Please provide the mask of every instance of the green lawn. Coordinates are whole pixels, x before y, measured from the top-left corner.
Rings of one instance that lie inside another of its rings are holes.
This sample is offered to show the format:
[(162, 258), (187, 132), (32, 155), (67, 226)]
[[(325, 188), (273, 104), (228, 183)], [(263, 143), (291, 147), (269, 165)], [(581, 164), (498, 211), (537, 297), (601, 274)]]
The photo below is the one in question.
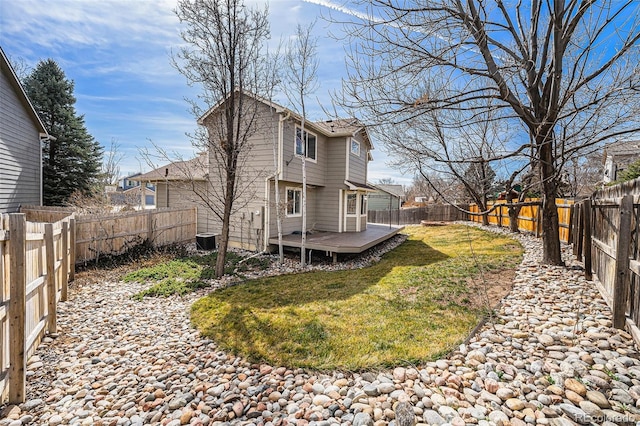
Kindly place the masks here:
[(336, 369), (357, 370), (432, 360), (452, 349), (464, 339), (489, 307), (475, 303), (480, 270), (489, 271), (513, 270), (521, 258), (522, 248), (518, 243), (507, 237), (460, 225), (437, 227), (410, 226), (405, 229), (410, 236), (405, 243), (385, 255), (379, 263), (363, 269), (331, 272), (314, 272), (279, 276), (255, 280), (211, 294), (197, 301), (192, 308), (192, 321), (203, 334), (213, 339), (223, 348), (253, 360), (291, 367), (303, 367), (321, 370)]

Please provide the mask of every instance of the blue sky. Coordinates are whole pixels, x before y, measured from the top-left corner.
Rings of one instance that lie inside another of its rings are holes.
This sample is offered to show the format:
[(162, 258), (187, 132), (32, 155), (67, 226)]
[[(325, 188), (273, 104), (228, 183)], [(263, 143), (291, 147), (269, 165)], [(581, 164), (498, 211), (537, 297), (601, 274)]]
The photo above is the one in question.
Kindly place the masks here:
[[(180, 25), (173, 11), (176, 5), (176, 0), (0, 0), (0, 44), (10, 59), (34, 67), (40, 59), (53, 58), (62, 68), (68, 78), (74, 80), (77, 112), (84, 115), (88, 131), (107, 149), (114, 139), (125, 156), (120, 165), (122, 175), (150, 169), (139, 153), (140, 149), (153, 149), (152, 142), (167, 151), (176, 152), (185, 157), (193, 156), (193, 148), (185, 133), (193, 131), (196, 122), (183, 98), (195, 98), (198, 89), (188, 87), (185, 78), (170, 65), (170, 55), (182, 42), (179, 36)], [(271, 0), (269, 4), (272, 36), (274, 43), (293, 34), (298, 23), (305, 24), (318, 17), (314, 30), (317, 37), (320, 67), (318, 77), (320, 86), (314, 96), (327, 110), (332, 110), (329, 93), (340, 88), (345, 69), (343, 46), (326, 33), (340, 31), (320, 18), (330, 10), (336, 14), (336, 6), (328, 1)], [(374, 159), (369, 168), (369, 181), (390, 177), (399, 183), (409, 184), (412, 178), (386, 166), (384, 148), (375, 142)], [(314, 99), (311, 106), (310, 119), (327, 118)], [(286, 106), (286, 98), (277, 100)], [(265, 4), (258, 0), (248, 4)]]

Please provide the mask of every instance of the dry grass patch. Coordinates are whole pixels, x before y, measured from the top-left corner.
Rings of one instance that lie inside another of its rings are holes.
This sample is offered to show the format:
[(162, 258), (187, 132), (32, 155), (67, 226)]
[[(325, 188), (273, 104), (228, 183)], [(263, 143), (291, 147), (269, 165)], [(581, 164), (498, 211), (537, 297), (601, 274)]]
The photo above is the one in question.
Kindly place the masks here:
[(407, 227), (408, 241), (385, 255), (379, 263), (363, 269), (331, 272), (313, 272), (280, 276), (254, 280), (238, 286), (214, 292), (196, 302), (192, 308), (192, 321), (203, 334), (215, 340), (222, 348), (245, 356), (252, 360), (293, 367), (303, 367), (321, 370), (334, 369), (362, 370), (399, 364), (418, 363), (437, 358), (461, 342), (489, 308), (484, 297), (486, 286), (479, 284), (481, 270), (484, 274), (513, 270), (521, 260), (522, 247), (512, 239), (462, 225), (451, 225), (440, 227)]

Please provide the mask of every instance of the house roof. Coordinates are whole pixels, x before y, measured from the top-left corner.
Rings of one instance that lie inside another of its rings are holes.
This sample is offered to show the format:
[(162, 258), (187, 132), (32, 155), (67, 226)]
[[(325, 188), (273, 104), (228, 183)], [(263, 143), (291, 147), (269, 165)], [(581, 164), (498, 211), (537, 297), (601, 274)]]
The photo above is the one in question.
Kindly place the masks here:
[(349, 181), (350, 180), (345, 180), (344, 182), (349, 188), (349, 190), (355, 190), (370, 191), (375, 191), (375, 188), (367, 184)]
[[(374, 147), (369, 136), (365, 125), (356, 118), (338, 118), (340, 119), (321, 121), (305, 121), (305, 125), (327, 137), (349, 137), (360, 131), (363, 131), (364, 138), (372, 151)], [(284, 115), (288, 114), (301, 122), (301, 115), (283, 106), (254, 94), (244, 91), (243, 94), (267, 105), (275, 109), (278, 114)], [(208, 110), (197, 120), (198, 124), (202, 125), (208, 116), (210, 115), (224, 103), (223, 99)]]
[(375, 188), (379, 190), (390, 194), (397, 197), (404, 197), (404, 190), (402, 186), (403, 185), (383, 184), (376, 184), (378, 185), (373, 185), (374, 187)]
[(39, 131), (49, 137), (48, 132), (39, 116), (28, 97), (24, 89), (1, 47), (0, 48), (0, 68), (7, 77), (9, 82), (13, 88), (20, 101)]
[(189, 160), (173, 162), (167, 165), (159, 167), (149, 172), (142, 174), (131, 179), (135, 181), (155, 182), (176, 181), (202, 181), (206, 180), (208, 173), (208, 156), (206, 152), (199, 155), (199, 156)]
[(640, 141), (617, 141), (619, 142), (614, 142), (607, 145), (604, 148), (605, 157), (608, 155), (614, 156), (635, 155), (640, 156)]
[[(137, 187), (130, 188), (126, 190), (119, 192), (122, 193), (126, 194), (131, 193), (140, 193), (143, 186), (135, 186)], [(154, 194), (155, 192), (155, 190), (150, 188), (145, 187), (145, 192), (150, 194)]]

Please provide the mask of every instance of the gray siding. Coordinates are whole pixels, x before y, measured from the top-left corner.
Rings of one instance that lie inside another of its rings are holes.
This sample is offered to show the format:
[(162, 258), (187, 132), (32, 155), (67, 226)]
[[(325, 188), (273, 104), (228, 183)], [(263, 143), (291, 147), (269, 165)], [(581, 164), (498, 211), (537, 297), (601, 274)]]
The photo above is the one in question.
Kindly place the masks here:
[(368, 151), (365, 145), (362, 141), (362, 134), (360, 132), (353, 138), (360, 143), (360, 155), (358, 156), (352, 153), (349, 146), (349, 173), (348, 180), (355, 183), (366, 183), (367, 179), (367, 167)]
[(346, 149), (346, 139), (344, 138), (333, 138), (328, 141), (327, 148), (326, 175), (326, 184), (324, 188), (319, 188), (318, 201), (317, 221), (320, 228), (326, 231), (333, 232), (338, 232), (340, 228), (339, 220), (340, 192), (341, 189), (346, 189), (344, 182), (346, 175), (346, 163), (345, 159)]
[(193, 206), (197, 207), (197, 233), (202, 233), (215, 232), (215, 217), (211, 211), (196, 193), (196, 191), (200, 194), (205, 194), (207, 190), (207, 186), (205, 182), (195, 182), (195, 192), (193, 186), (184, 182), (158, 182), (156, 185), (156, 208), (175, 207), (186, 207)]
[[(317, 219), (318, 206), (320, 205), (318, 201), (318, 188), (307, 188), (307, 230), (327, 230), (319, 226)], [(277, 237), (277, 217), (275, 191), (274, 186), (274, 182), (270, 180), (269, 207), (269, 238), (273, 238)], [(291, 234), (296, 231), (300, 232), (302, 228), (302, 217), (288, 217), (283, 212), (282, 219), (282, 231), (283, 235)], [(295, 182), (284, 182), (280, 181), (279, 184), (281, 200), (286, 201), (286, 188), (301, 188), (301, 185)]]
[(15, 92), (4, 72), (1, 72), (0, 85), (0, 213), (17, 212), (20, 205), (41, 205), (41, 152), (38, 128)]
[[(259, 109), (258, 130), (251, 138), (249, 143), (250, 147), (241, 160), (238, 172), (240, 178), (238, 183), (230, 225), (229, 242), (230, 247), (239, 247), (251, 250), (261, 250), (264, 243), (264, 226), (265, 218), (264, 207), (266, 203), (266, 195), (265, 190), (268, 178), (274, 174), (275, 170), (273, 158), (273, 140), (270, 126), (277, 126), (279, 116), (272, 115), (268, 107), (260, 102)], [(210, 179), (213, 190), (210, 199), (212, 203), (217, 203), (217, 208), (222, 212), (223, 204), (221, 193), (215, 189), (223, 186), (222, 177), (223, 170), (219, 167), (217, 158), (210, 154)], [(212, 232), (221, 233), (222, 223), (215, 218)], [(277, 137), (277, 127), (273, 127), (274, 133)]]
[[(296, 123), (292, 120), (288, 120), (283, 123), (283, 145), (282, 180), (301, 183), (302, 181), (302, 162), (300, 158), (294, 155), (295, 151), (295, 133)], [(307, 185), (324, 186), (326, 177), (327, 149), (327, 138), (315, 131), (305, 126), (305, 130), (316, 135), (317, 141), (317, 154), (315, 162), (307, 159), (306, 163)]]
[(397, 197), (385, 192), (381, 191), (376, 191), (369, 193), (368, 198), (368, 210), (389, 210), (390, 207), (393, 210), (400, 208), (400, 199)]

